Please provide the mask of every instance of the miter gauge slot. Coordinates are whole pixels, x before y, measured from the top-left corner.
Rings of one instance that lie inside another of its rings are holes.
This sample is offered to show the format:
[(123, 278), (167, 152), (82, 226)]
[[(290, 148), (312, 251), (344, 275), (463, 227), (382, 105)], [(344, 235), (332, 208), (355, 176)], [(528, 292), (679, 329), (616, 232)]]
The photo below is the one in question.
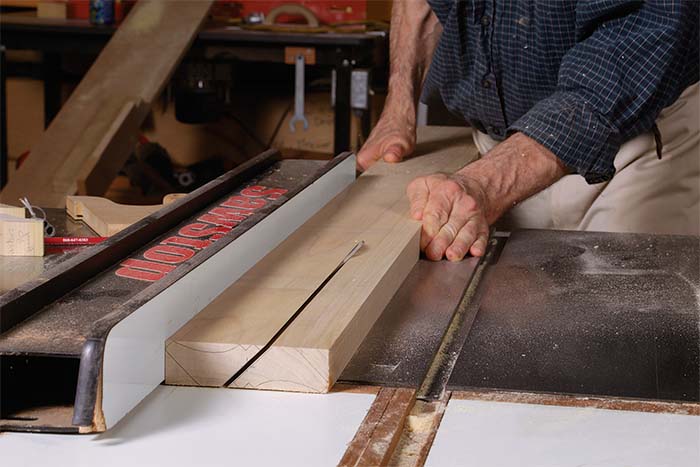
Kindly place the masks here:
[(426, 376), (416, 394), (417, 399), (427, 401), (437, 400), (443, 397), (448, 382), (479, 310), (480, 299), (485, 294), (485, 289), (481, 284), (488, 267), (496, 263), (508, 239), (507, 234), (496, 234), (491, 237), (486, 253), (477, 266), (461, 301), (453, 316)]
[(266, 345), (265, 345), (250, 359), (234, 374), (221, 386), (228, 387), (260, 358), (279, 338), (284, 332), (324, 288), (349, 260), (357, 254), (366, 243), (361, 240), (355, 244), (349, 252), (305, 301), (292, 315), (275, 334)]

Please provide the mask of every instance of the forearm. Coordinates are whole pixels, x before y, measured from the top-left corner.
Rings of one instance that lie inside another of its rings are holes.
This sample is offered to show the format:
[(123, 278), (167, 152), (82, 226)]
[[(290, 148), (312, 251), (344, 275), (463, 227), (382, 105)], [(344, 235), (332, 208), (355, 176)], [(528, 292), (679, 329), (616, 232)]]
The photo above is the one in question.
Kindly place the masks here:
[(391, 26), (390, 53), (390, 66), (389, 89), (385, 106), (396, 112), (415, 117), (415, 113), (422, 86), (438, 40), (442, 30), (439, 22), (429, 6), (426, 0), (401, 0), (393, 3)]
[(484, 213), (488, 223), (492, 224), (502, 215), (516, 204), (543, 190), (568, 173), (566, 166), (549, 150), (524, 134), (516, 133), (495, 147), (481, 159), (464, 167), (455, 174), (471, 187), (480, 187), (484, 201)]

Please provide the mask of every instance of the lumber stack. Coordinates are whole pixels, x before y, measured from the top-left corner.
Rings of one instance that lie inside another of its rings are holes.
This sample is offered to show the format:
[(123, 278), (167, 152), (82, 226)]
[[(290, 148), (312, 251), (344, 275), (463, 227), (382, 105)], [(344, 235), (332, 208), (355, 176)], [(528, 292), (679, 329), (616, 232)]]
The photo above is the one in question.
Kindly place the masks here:
[(420, 224), (409, 218), (405, 187), (414, 177), (439, 171), (454, 171), (472, 160), (476, 153), (464, 129), (433, 129), (417, 147), (423, 155), (399, 164), (376, 164), (235, 283), (166, 342), (166, 383), (181, 385), (221, 386), (271, 340), (284, 324), (313, 293), (359, 240), (366, 242), (364, 248), (340, 269), (262, 356), (234, 381), (231, 387), (312, 392), (325, 392), (330, 389), (418, 258), (419, 250)]

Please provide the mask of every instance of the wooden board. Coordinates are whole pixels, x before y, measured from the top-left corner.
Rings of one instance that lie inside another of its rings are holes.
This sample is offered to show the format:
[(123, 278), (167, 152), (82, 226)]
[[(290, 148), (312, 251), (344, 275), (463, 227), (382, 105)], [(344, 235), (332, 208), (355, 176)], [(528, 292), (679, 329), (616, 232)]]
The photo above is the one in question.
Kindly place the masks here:
[(310, 392), (325, 392), (329, 390), (418, 258), (420, 224), (409, 219), (405, 187), (415, 176), (441, 171), (454, 171), (468, 162), (476, 155), (465, 130), (437, 128), (426, 134), (417, 149), (422, 156), (397, 165), (377, 164), (267, 256), (166, 342), (166, 384), (221, 386), (265, 345), (332, 271), (358, 240), (365, 240), (366, 246), (342, 268), (266, 352), (233, 383), (231, 387), (239, 387)]
[(86, 196), (66, 196), (66, 210), (69, 216), (77, 220), (81, 220), (99, 235), (106, 237), (113, 235), (143, 218), (157, 211), (167, 204), (185, 195), (183, 194), (171, 194), (164, 196), (164, 205), (131, 205), (119, 204), (105, 198)]
[(21, 218), (6, 214), (0, 214), (0, 256), (43, 256), (44, 252), (44, 236), (43, 221), (36, 219), (29, 219)]
[(212, 0), (191, 1), (141, 0), (134, 7), (46, 131), (31, 149), (31, 154), (0, 194), (0, 201), (14, 204), (19, 197), (27, 196), (33, 204), (44, 207), (63, 207), (66, 195), (75, 194), (81, 187), (85, 194), (100, 195), (104, 193), (134, 147), (138, 131), (150, 108), (191, 43), (206, 16)]
[(25, 207), (18, 207), (4, 204), (0, 203), (0, 215), (8, 215), (13, 217), (24, 218), (26, 217)]

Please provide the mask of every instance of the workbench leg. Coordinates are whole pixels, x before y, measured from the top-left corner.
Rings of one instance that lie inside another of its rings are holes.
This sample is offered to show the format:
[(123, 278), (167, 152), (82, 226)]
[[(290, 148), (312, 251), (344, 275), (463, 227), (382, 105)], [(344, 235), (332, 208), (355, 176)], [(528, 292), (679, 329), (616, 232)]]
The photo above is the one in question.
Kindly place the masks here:
[(44, 52), (42, 63), (42, 74), (44, 90), (44, 116), (45, 128), (47, 128), (60, 109), (62, 104), (61, 94), (62, 76), (62, 70), (61, 57), (59, 53), (51, 52)]
[(338, 61), (335, 68), (336, 74), (336, 88), (335, 111), (334, 134), (334, 152), (336, 155), (342, 152), (350, 149), (351, 116), (350, 111), (351, 83), (351, 78), (352, 68), (350, 59), (342, 57), (340, 48), (338, 51)]
[(362, 138), (363, 142), (366, 141), (371, 131), (372, 115), (372, 109), (371, 98), (369, 104), (369, 108), (362, 111), (361, 120), (361, 126)]
[(0, 190), (6, 185), (8, 174), (8, 147), (7, 136), (8, 134), (7, 127), (6, 76), (7, 69), (6, 60), (6, 50), (4, 46), (0, 45)]

